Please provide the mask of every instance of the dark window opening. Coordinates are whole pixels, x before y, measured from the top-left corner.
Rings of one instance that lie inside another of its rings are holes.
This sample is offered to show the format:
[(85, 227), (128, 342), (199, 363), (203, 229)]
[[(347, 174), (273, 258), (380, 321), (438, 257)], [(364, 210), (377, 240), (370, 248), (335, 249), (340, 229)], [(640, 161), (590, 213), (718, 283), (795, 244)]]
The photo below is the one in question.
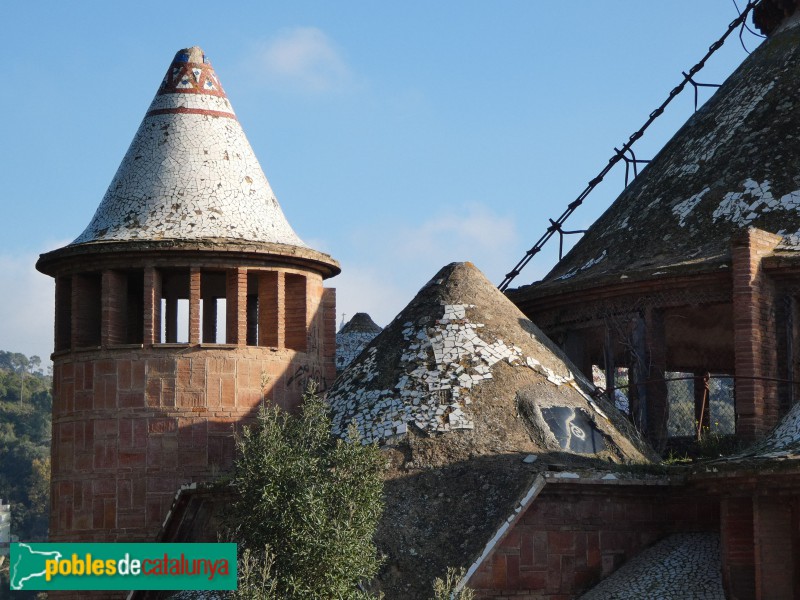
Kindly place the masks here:
[(201, 304), (200, 308), (201, 322), (201, 339), (204, 344), (224, 343), (226, 338), (226, 272), (204, 271), (201, 274)]
[(73, 320), (72, 326), (76, 347), (92, 347), (99, 346), (101, 342), (101, 333), (102, 279), (99, 273), (76, 275), (73, 280), (72, 289), (72, 298)]
[(72, 277), (56, 277), (56, 297), (55, 302), (56, 306), (55, 325), (55, 351), (69, 350), (71, 346), (72, 330)]

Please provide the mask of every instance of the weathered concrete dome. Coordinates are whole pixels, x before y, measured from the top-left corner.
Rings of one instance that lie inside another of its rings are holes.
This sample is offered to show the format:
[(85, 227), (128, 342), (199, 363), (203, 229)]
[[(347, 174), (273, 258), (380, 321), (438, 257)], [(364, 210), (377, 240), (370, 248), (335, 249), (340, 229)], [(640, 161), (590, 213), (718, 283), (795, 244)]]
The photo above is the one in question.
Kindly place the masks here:
[[(723, 269), (731, 264), (730, 239), (741, 230), (754, 227), (783, 236), (782, 250), (800, 250), (800, 105), (796, 90), (800, 72), (800, 14), (795, 14), (779, 26), (769, 38), (751, 54), (702, 108), (697, 111), (574, 247), (537, 286), (538, 291), (600, 285), (625, 278), (640, 280)], [(516, 298), (525, 288), (511, 294)]]
[(156, 240), (175, 239), (187, 240), (210, 239), (272, 243), (306, 247), (288, 223), (241, 127), (223, 88), (201, 48), (193, 47), (181, 50), (176, 54), (119, 168), (89, 225), (73, 244), (104, 241)]

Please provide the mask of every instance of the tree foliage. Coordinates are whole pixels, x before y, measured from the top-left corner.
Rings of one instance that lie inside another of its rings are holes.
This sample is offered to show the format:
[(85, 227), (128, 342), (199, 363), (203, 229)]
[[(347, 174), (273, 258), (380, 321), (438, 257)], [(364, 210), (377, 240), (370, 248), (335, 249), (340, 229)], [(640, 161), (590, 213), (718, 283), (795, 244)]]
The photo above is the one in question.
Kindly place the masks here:
[(244, 549), (258, 553), (269, 547), (272, 561), (270, 577), (274, 584), (275, 597), (285, 599), (339, 598), (350, 599), (370, 597), (357, 590), (358, 583), (373, 578), (380, 564), (373, 539), (382, 508), (382, 473), (385, 462), (377, 446), (346, 442), (330, 437), (331, 425), (327, 405), (311, 392), (305, 395), (301, 413), (295, 417), (275, 406), (262, 407), (255, 425), (244, 429), (237, 441), (237, 457), (232, 485), (236, 493), (226, 519), (235, 541)]
[(459, 590), (457, 590), (459, 582), (465, 577), (466, 570), (462, 568), (460, 570), (449, 567), (444, 578), (436, 578), (433, 585), (434, 591), (434, 596), (432, 600), (474, 600), (475, 596), (474, 591), (467, 587), (463, 587)]
[(0, 351), (0, 498), (12, 505), (12, 532), (22, 540), (29, 541), (46, 540), (48, 531), (51, 421), (52, 399), (50, 392), (51, 378), (40, 371), (41, 360), (37, 356), (29, 357), (19, 353)]

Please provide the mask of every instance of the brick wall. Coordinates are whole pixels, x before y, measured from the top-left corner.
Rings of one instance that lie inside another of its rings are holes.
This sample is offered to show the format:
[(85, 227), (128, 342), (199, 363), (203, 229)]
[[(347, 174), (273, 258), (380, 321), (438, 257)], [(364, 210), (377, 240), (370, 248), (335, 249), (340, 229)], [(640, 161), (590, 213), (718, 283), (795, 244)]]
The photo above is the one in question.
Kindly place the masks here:
[[(72, 330), (72, 348), (54, 354), (54, 390), (51, 501), (51, 539), (59, 541), (153, 540), (180, 485), (216, 479), (231, 468), (234, 457), (233, 427), (253, 418), (263, 398), (289, 410), (296, 410), (311, 379), (324, 391), (335, 376), (335, 291), (325, 290), (318, 274), (239, 269), (208, 272), (208, 308), (223, 293), (227, 300), (227, 345), (200, 345), (200, 337), (206, 335), (204, 310), (202, 324), (199, 309), (206, 272), (196, 267), (170, 271), (168, 283), (161, 270), (145, 267), (139, 274), (141, 302), (136, 303), (145, 342), (140, 345), (125, 344), (130, 277), (123, 271), (106, 270), (90, 276), (74, 275), (58, 296), (63, 300), (68, 290)], [(188, 325), (190, 344), (160, 345), (162, 285), (169, 285), (167, 339), (174, 339), (174, 330), (175, 278), (185, 276), (189, 304)], [(278, 341), (278, 346), (245, 345), (248, 321), (259, 326), (259, 341)], [(247, 296), (264, 292), (260, 315), (247, 314)], [(103, 332), (94, 349), (79, 349), (76, 341), (84, 344)], [(291, 298), (285, 297), (284, 281), (290, 281)], [(295, 347), (287, 347), (283, 340), (292, 340)], [(291, 337), (287, 332), (287, 321), (292, 323)]]
[(712, 497), (693, 497), (667, 486), (640, 486), (632, 487), (615, 485), (571, 486), (548, 484), (469, 582), (479, 598), (500, 598), (561, 600), (573, 597), (596, 583), (640, 551), (670, 533), (681, 531), (702, 531), (717, 530), (719, 526), (719, 501)]
[(777, 377), (775, 298), (774, 285), (762, 268), (761, 260), (773, 251), (782, 237), (750, 227), (732, 240), (734, 339), (736, 386), (737, 435), (744, 440), (752, 441), (761, 437), (777, 423), (779, 417), (778, 390), (775, 382), (746, 378), (751, 377)]
[(790, 600), (796, 597), (794, 593), (794, 541), (799, 536), (793, 526), (793, 501), (779, 497), (756, 496), (754, 500), (754, 512), (753, 527), (755, 542), (755, 576), (756, 598), (775, 600)]
[[(723, 498), (721, 502), (721, 534), (723, 569), (723, 583), (728, 598), (732, 600), (789, 600), (797, 597), (800, 591), (796, 577), (800, 560), (800, 540), (798, 498), (793, 490), (789, 492), (769, 488), (765, 480), (756, 479), (756, 488), (749, 487), (752, 495)], [(748, 483), (732, 482), (728, 491), (741, 493), (743, 484), (746, 488)]]
[(742, 600), (755, 597), (755, 568), (753, 514), (753, 505), (751, 497), (743, 498), (722, 498), (720, 507), (721, 519), (721, 537), (723, 572), (723, 584), (727, 593), (732, 600)]
[(69, 360), (56, 358), (54, 366), (54, 388), (51, 538), (55, 540), (151, 540), (158, 530), (177, 489), (187, 483), (214, 479), (231, 467), (234, 452), (233, 425), (252, 417), (263, 395), (287, 409), (295, 409), (310, 378), (324, 379), (325, 367), (317, 357), (265, 348), (248, 347), (239, 349), (186, 349), (179, 353), (162, 349), (86, 353)]
[(323, 330), (322, 338), (324, 342), (324, 357), (326, 368), (325, 379), (331, 382), (335, 380), (336, 376), (336, 338), (337, 324), (336, 319), (337, 315), (336, 310), (336, 290), (331, 288), (325, 288), (323, 292), (322, 300)]
[[(286, 273), (285, 278), (285, 341), (286, 347), (301, 351), (305, 351), (307, 347), (307, 334), (309, 322), (308, 302), (309, 294), (307, 289), (310, 284), (304, 276)], [(309, 295), (313, 298), (314, 294)]]

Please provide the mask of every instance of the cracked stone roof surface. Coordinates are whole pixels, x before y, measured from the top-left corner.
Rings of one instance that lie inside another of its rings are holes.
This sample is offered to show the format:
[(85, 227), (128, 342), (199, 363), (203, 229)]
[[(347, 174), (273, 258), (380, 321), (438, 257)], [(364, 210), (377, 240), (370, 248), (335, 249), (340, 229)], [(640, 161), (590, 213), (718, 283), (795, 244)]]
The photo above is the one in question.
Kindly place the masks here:
[(182, 49), (176, 54), (120, 166), (88, 227), (71, 244), (111, 241), (180, 239), (185, 240), (212, 239), (275, 243), (293, 246), (306, 247), (288, 223), (241, 127), (223, 88), (211, 65), (199, 47)]
[(722, 584), (721, 567), (721, 556), (719, 535), (714, 533), (683, 533), (672, 535), (640, 553), (588, 592), (581, 596), (579, 600), (651, 600), (657, 598), (661, 600), (725, 600), (725, 595)]
[(592, 398), (593, 386), (581, 376), (559, 349), (470, 263), (454, 263), (442, 268), (336, 380), (327, 395), (332, 411), (334, 434), (345, 437), (353, 421), (363, 441), (380, 443), (392, 465), (385, 479), (386, 508), (376, 537), (380, 551), (389, 557), (378, 582), (387, 599), (429, 597), (431, 582), (450, 566), (470, 566), (521, 499), (545, 462), (595, 464), (646, 462), (655, 456), (622, 415), (606, 401)]
[(800, 12), (788, 19), (744, 61), (715, 94), (685, 124), (568, 253), (541, 282), (512, 291), (512, 295), (569, 289), (609, 283), (625, 277), (643, 279), (723, 268), (729, 264), (731, 237), (744, 227), (755, 227), (784, 236), (781, 251), (800, 251), (800, 102), (796, 90), (800, 72)]

